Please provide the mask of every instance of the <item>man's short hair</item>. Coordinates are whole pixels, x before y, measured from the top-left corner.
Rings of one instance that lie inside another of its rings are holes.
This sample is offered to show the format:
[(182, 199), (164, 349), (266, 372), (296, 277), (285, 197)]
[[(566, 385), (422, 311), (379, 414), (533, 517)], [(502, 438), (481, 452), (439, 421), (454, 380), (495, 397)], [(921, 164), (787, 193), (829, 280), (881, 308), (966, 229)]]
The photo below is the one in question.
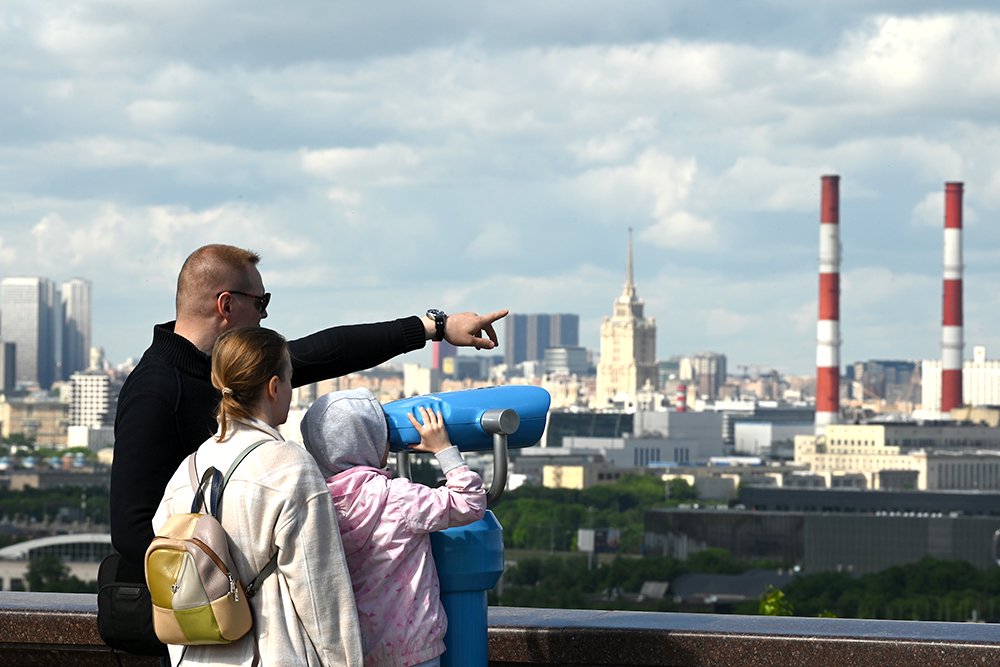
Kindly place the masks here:
[(210, 315), (214, 307), (213, 297), (219, 292), (227, 290), (250, 290), (250, 271), (260, 260), (259, 254), (253, 251), (223, 244), (210, 244), (201, 247), (192, 252), (185, 261), (178, 276), (176, 296), (176, 316), (203, 317)]

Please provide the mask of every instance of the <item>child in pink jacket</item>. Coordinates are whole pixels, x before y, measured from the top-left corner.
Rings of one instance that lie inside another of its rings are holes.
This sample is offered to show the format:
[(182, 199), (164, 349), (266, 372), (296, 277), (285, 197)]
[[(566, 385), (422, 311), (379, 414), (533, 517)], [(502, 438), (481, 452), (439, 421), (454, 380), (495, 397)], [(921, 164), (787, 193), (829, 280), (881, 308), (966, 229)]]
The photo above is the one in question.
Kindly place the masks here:
[(447, 478), (446, 486), (433, 489), (402, 478), (391, 478), (385, 467), (389, 453), (387, 419), (380, 404), (367, 388), (328, 393), (308, 408), (301, 425), (304, 445), (317, 461), (332, 496), (357, 605), (367, 665), (408, 667), (438, 665), (448, 621), (440, 599), (440, 589), (428, 533), (482, 519), (486, 502), (482, 479), (467, 467), (459, 450), (451, 444), (440, 413), (420, 408), (421, 422), (408, 415), (422, 439), (412, 450), (434, 453)]

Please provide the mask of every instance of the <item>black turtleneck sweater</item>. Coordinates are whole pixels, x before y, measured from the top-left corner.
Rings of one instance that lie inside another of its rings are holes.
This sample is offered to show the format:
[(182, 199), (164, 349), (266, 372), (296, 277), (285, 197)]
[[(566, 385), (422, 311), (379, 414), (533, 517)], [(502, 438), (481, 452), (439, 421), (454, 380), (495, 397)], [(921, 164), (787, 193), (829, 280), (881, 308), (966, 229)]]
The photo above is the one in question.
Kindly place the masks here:
[[(220, 396), (211, 383), (211, 359), (186, 339), (173, 332), (174, 322), (154, 326), (152, 343), (125, 382), (119, 395), (115, 428), (115, 440), (110, 493), (110, 520), (113, 546), (122, 556), (121, 576), (139, 582), (144, 581), (143, 562), (145, 551), (154, 536), (151, 521), (168, 480), (183, 460), (215, 432), (217, 426), (214, 415)], [(334, 327), (288, 343), (293, 367), (292, 385), (300, 386), (373, 367), (399, 354), (422, 348), (425, 343), (425, 331), (421, 319), (415, 316), (392, 321), (369, 324)]]

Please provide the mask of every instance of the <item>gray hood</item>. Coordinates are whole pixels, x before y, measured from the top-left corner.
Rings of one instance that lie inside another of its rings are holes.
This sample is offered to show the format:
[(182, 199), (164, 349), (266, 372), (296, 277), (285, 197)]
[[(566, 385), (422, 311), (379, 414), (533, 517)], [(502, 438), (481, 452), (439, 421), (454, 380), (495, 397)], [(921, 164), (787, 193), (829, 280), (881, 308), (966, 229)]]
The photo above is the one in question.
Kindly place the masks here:
[(314, 457), (324, 478), (328, 478), (355, 466), (381, 467), (382, 458), (388, 446), (388, 429), (385, 415), (381, 405), (368, 389), (360, 388), (329, 393), (316, 400), (306, 412), (301, 423), (301, 431), (304, 446)]

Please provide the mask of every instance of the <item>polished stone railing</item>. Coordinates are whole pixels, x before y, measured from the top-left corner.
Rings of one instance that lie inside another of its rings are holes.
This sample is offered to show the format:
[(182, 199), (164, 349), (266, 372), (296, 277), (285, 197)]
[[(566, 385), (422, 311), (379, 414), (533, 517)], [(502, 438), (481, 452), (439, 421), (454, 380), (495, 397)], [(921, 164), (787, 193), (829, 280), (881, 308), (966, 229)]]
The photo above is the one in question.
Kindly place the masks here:
[[(741, 667), (856, 665), (867, 667), (1000, 665), (1000, 627), (994, 624), (823, 619), (696, 614), (539, 609), (494, 607), (489, 610), (489, 660), (493, 666), (538, 665), (571, 665), (703, 667), (723, 665)], [(56, 667), (135, 665), (158, 665), (158, 660), (114, 653), (103, 644), (96, 629), (96, 596), (92, 594), (18, 593), (0, 592), (0, 665), (50, 665)]]

